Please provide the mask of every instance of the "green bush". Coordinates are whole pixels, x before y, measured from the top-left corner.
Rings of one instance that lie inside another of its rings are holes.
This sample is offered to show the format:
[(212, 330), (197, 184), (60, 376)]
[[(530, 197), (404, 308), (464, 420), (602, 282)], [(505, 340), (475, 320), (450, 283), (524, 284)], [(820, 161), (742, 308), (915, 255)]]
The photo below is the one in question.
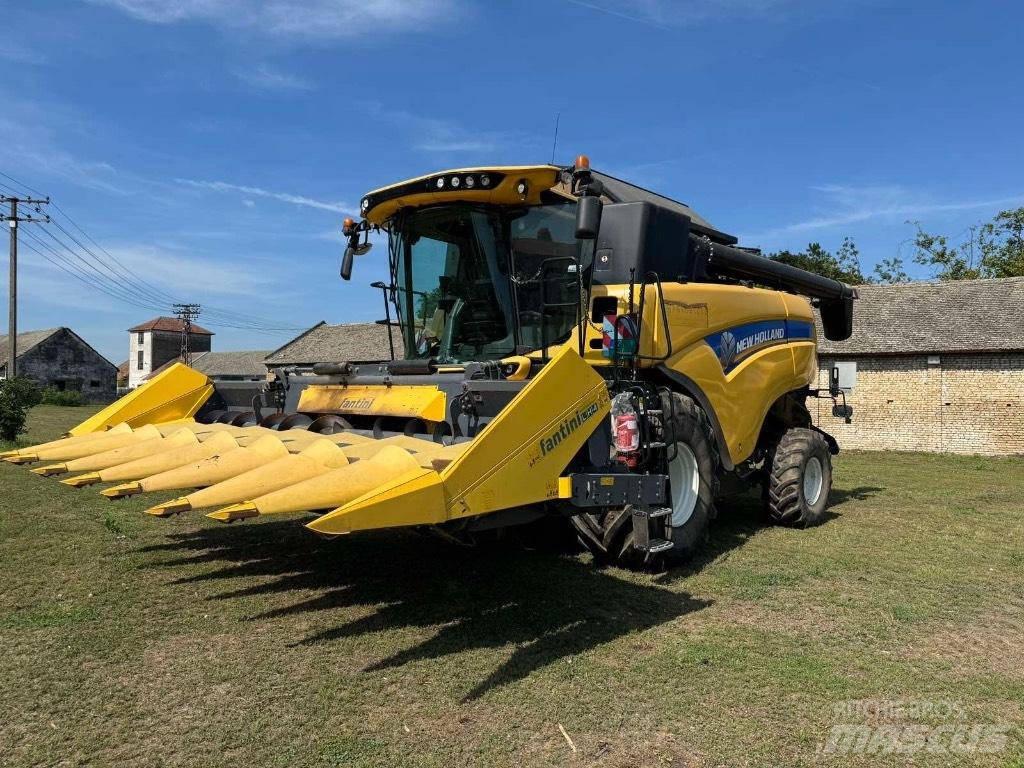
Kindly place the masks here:
[(15, 440), (18, 435), (25, 432), (25, 424), (27, 417), (27, 410), (40, 402), (41, 397), (39, 391), (31, 381), (27, 379), (17, 377), (10, 380), (0, 380), (0, 439), (11, 441)]
[(7, 386), (13, 391), (20, 402), (27, 408), (31, 408), (41, 403), (42, 392), (33, 380), (19, 376), (11, 380)]
[(42, 391), (41, 402), (44, 404), (62, 406), (80, 406), (84, 404), (84, 399), (81, 392), (74, 390), (59, 390), (53, 387), (47, 387)]

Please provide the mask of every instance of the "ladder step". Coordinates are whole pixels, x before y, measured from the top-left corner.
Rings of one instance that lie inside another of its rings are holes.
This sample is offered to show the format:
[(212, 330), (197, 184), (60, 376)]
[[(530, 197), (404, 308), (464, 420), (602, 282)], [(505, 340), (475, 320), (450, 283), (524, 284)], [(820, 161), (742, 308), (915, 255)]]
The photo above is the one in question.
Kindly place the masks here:
[(673, 511), (671, 507), (660, 507), (648, 510), (647, 515), (648, 518), (658, 518), (671, 515)]
[(647, 447), (651, 449), (658, 449), (665, 448), (666, 444), (663, 442), (656, 441), (652, 441), (647, 443)]
[(656, 554), (673, 548), (674, 544), (670, 541), (659, 539), (651, 539), (648, 544), (646, 551), (651, 554)]

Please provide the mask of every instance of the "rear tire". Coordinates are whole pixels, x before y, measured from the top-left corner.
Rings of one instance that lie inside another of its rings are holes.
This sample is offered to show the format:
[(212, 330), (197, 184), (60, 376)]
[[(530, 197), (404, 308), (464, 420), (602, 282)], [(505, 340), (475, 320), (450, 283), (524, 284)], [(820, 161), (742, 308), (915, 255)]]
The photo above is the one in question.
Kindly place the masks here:
[[(666, 425), (666, 441), (673, 440), (677, 443), (669, 468), (668, 496), (673, 512), (670, 517), (656, 520), (652, 537), (659, 538), (663, 535), (674, 544), (672, 549), (654, 556), (635, 548), (631, 506), (575, 515), (572, 519), (581, 544), (591, 551), (598, 562), (633, 568), (654, 568), (661, 558), (671, 562), (680, 562), (692, 556), (707, 541), (710, 522), (715, 516), (714, 500), (717, 493), (719, 461), (712, 430), (705, 414), (691, 398), (675, 393), (663, 393), (662, 407)], [(657, 533), (662, 519), (665, 523), (665, 533)], [(672, 445), (667, 449), (672, 457)]]
[(817, 525), (824, 521), (832, 482), (831, 455), (828, 444), (822, 435), (815, 430), (804, 428), (791, 428), (785, 432), (770, 455), (770, 473), (767, 480), (766, 495), (766, 507), (768, 515), (774, 523), (790, 527), (803, 528)]

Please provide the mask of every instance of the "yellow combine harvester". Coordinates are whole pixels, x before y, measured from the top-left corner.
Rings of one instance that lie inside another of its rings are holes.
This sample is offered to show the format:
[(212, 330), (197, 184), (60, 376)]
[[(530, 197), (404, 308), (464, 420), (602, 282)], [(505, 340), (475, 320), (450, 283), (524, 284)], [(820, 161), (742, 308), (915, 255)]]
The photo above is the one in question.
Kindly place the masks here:
[[(360, 366), (329, 359), (306, 371), (282, 370), (264, 385), (212, 382), (183, 365), (173, 367), (72, 430), (68, 438), (6, 454), (9, 462), (39, 464), (33, 471), (78, 487), (100, 483), (109, 498), (176, 489), (181, 495), (147, 510), (158, 517), (198, 509), (223, 522), (269, 515), (317, 512), (306, 527), (326, 536), (398, 526), (422, 526), (457, 539), (554, 515), (572, 522), (582, 542), (602, 561), (650, 564), (656, 557), (683, 558), (700, 545), (709, 529), (720, 478), (729, 472), (764, 488), (768, 513), (780, 524), (803, 526), (821, 521), (827, 503), (835, 441), (812, 424), (805, 398), (838, 396), (838, 383), (818, 391), (814, 301), (827, 338), (841, 340), (851, 335), (854, 290), (839, 282), (765, 259), (716, 229), (685, 205), (595, 171), (582, 155), (573, 166), (487, 167), (434, 173), (377, 190), (362, 199), (360, 221), (346, 220), (342, 277), (349, 280), (355, 256), (368, 251), (370, 231), (386, 233), (391, 282), (383, 285), (388, 327), (401, 358)], [(833, 412), (850, 417), (845, 403)]]

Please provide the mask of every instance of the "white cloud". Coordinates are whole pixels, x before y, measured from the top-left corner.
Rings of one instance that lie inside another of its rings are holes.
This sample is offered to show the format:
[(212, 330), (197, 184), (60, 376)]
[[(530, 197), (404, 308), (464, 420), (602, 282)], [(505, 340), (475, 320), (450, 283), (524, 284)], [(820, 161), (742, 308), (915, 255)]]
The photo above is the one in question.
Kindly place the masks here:
[(491, 153), (511, 145), (527, 143), (525, 137), (501, 131), (472, 131), (452, 121), (416, 115), (403, 110), (385, 107), (381, 102), (371, 101), (358, 105), (367, 115), (400, 128), (415, 137), (412, 148), (423, 152), (443, 154), (474, 153)]
[(769, 240), (788, 235), (828, 230), (874, 220), (889, 220), (900, 222), (937, 213), (950, 213), (980, 209), (997, 209), (1001, 207), (1021, 204), (1024, 200), (1024, 194), (997, 198), (973, 199), (941, 202), (933, 200), (900, 186), (888, 185), (854, 186), (829, 184), (812, 187), (827, 205), (818, 215), (760, 233), (746, 236), (745, 240)]
[(279, 192), (275, 192), (252, 186), (239, 185), (222, 181), (215, 181), (195, 180), (178, 178), (174, 180), (179, 184), (195, 188), (221, 192), (232, 192), (250, 196), (269, 198), (306, 207), (340, 213), (352, 212), (353, 207), (343, 202), (325, 201), (319, 200), (305, 196)]
[(181, 253), (170, 249), (144, 244), (127, 244), (107, 248), (107, 252), (132, 272), (174, 296), (194, 296), (198, 290), (209, 295), (253, 297), (265, 295), (265, 291), (276, 282), (275, 278), (261, 271), (241, 268), (238, 261), (224, 259), (213, 259)]
[(619, 18), (665, 29), (713, 20), (726, 19), (747, 16), (762, 16), (770, 12), (776, 12), (783, 6), (794, 4), (798, 0), (565, 0), (573, 5)]
[(250, 67), (238, 67), (233, 70), (233, 74), (242, 81), (255, 88), (263, 90), (297, 90), (308, 91), (314, 88), (312, 83), (302, 78), (279, 70), (267, 64), (260, 63)]
[(465, 14), (464, 0), (89, 0), (95, 3), (113, 7), (137, 19), (151, 23), (166, 24), (188, 21), (196, 21), (226, 28), (246, 29), (282, 37), (326, 40), (352, 37), (369, 32), (382, 30), (415, 31), (449, 22)]
[(106, 162), (81, 158), (63, 149), (58, 145), (54, 126), (59, 126), (64, 132), (80, 130), (81, 126), (74, 125), (60, 110), (54, 110), (36, 103), (8, 99), (0, 119), (0, 135), (5, 138), (0, 144), (0, 165), (16, 169), (31, 177), (42, 176), (61, 179), (83, 187), (118, 194), (128, 194), (115, 168)]

